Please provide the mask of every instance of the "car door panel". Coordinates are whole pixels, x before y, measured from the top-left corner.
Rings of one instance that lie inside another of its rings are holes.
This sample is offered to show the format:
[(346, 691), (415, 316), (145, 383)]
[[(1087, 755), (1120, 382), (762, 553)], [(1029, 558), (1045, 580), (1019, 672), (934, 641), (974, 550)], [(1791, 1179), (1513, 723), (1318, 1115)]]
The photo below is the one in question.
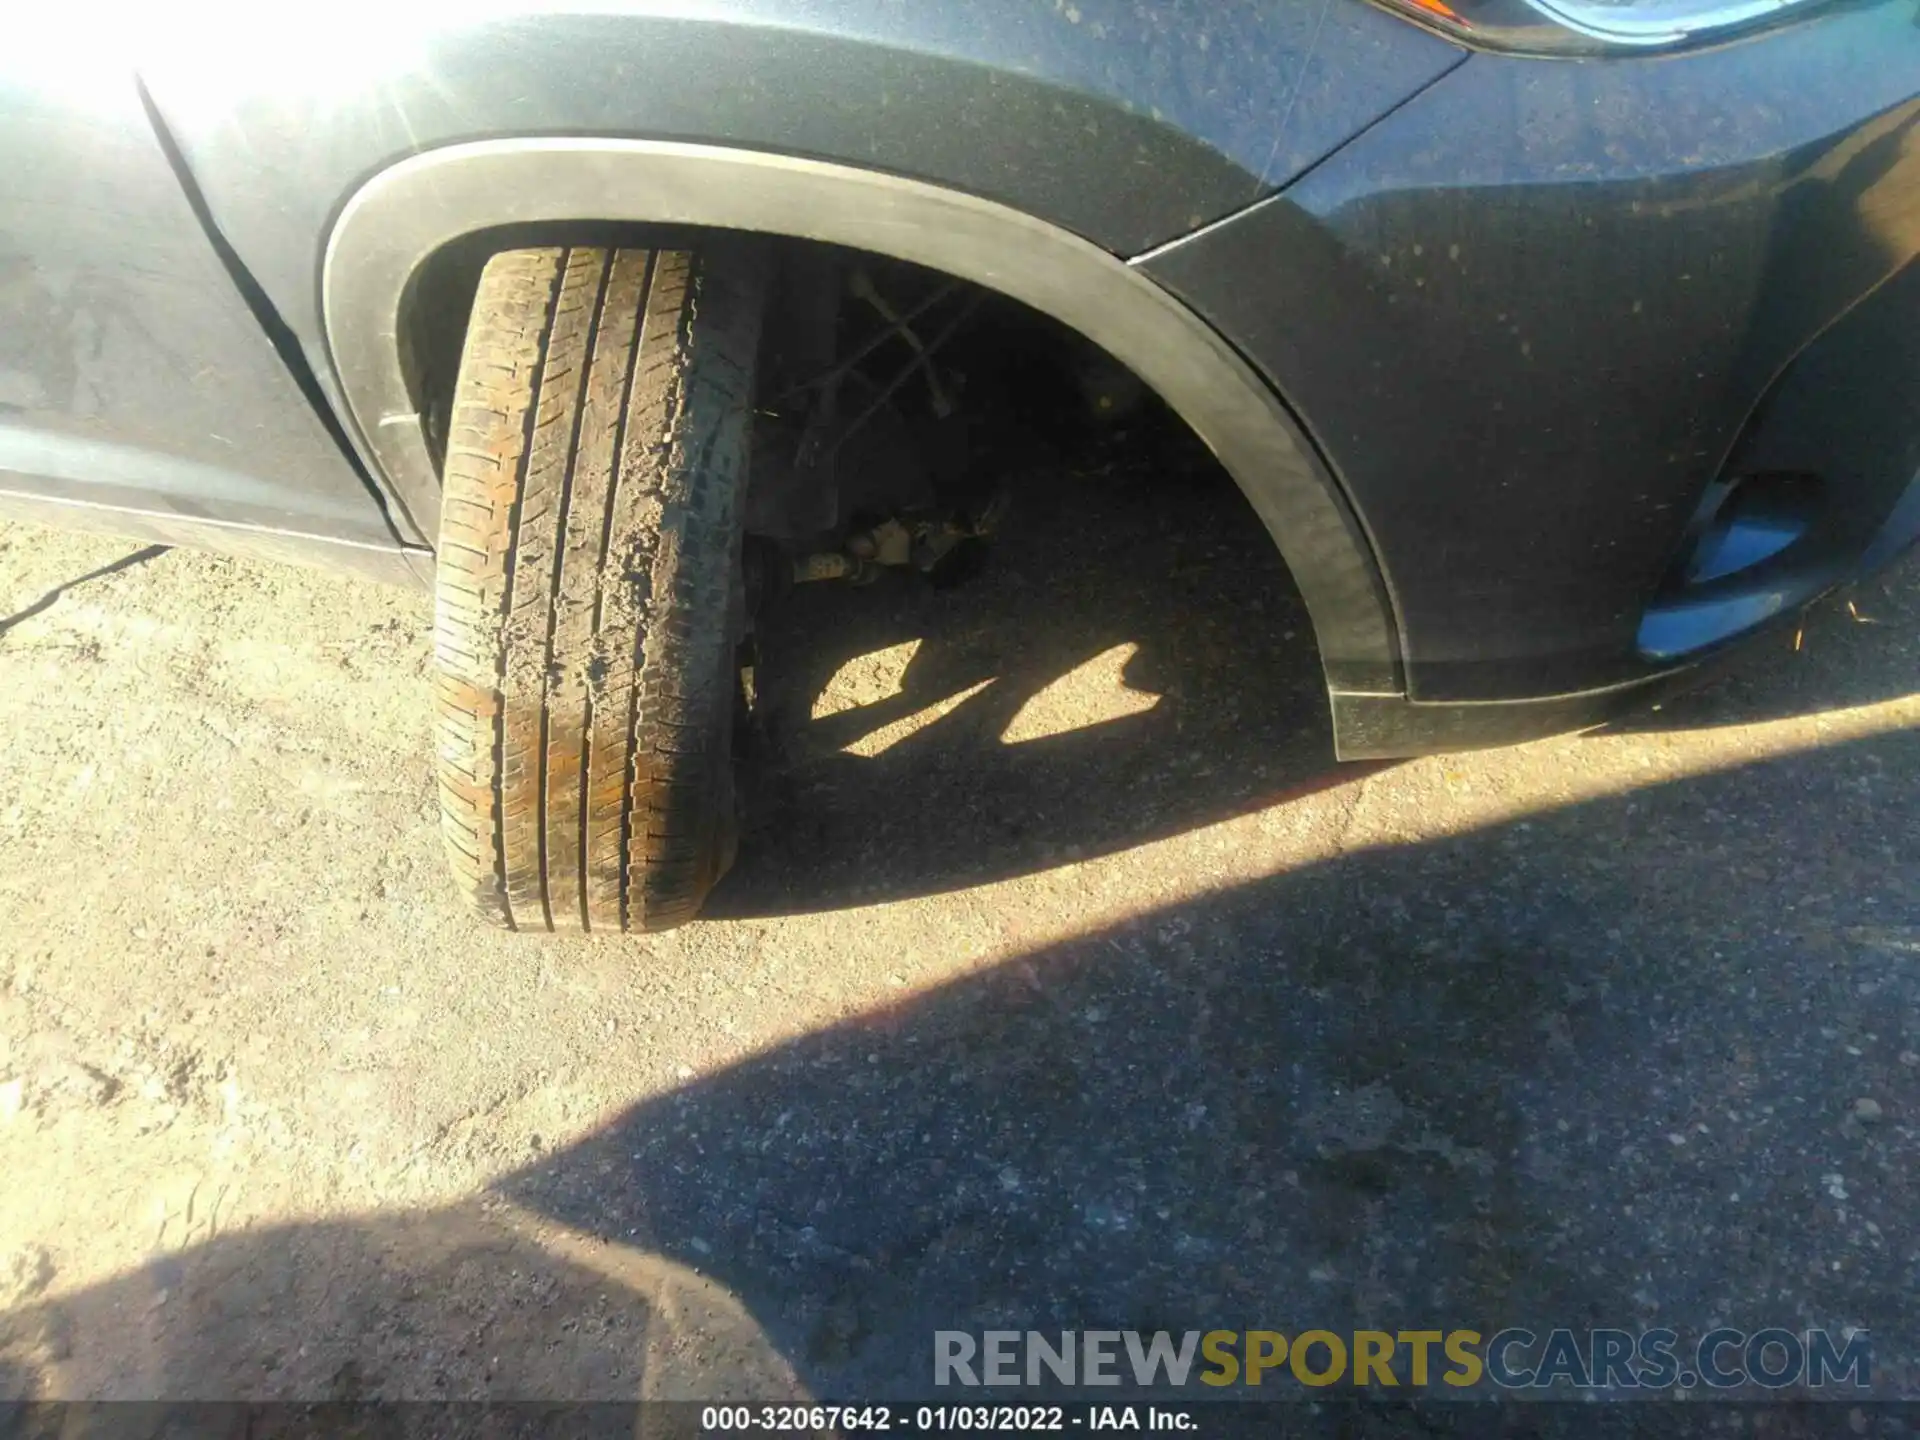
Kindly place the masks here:
[[(399, 547), (379, 500), (286, 368), (202, 229), (150, 124), (133, 73), (72, 63), (87, 52), (77, 33), (43, 25), (11, 38), (0, 66), (0, 339), (0, 493), (42, 512), (49, 506), (163, 517), (168, 536), (182, 539), (196, 524), (304, 535), (385, 552)], [(153, 524), (122, 527), (152, 535)]]

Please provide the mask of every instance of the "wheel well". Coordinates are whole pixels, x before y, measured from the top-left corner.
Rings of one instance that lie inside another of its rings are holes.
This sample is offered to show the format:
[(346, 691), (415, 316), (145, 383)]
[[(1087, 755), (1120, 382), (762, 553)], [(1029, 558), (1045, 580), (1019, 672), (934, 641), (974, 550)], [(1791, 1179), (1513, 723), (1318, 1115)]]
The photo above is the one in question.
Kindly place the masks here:
[(454, 145), (424, 152), (378, 173), (347, 201), (329, 238), (321, 276), (327, 347), (363, 453), (429, 534), (438, 508), (438, 479), (418, 400), (445, 369), (445, 328), (411, 326), (401, 316), (450, 312), (441, 300), (481, 252), (521, 236), (610, 235), (643, 221), (658, 244), (686, 227), (798, 238), (855, 248), (964, 280), (1048, 317), (1128, 369), (1186, 423), (1237, 484), (1272, 537), (1307, 604), (1330, 686), (1336, 693), (1403, 694), (1395, 620), (1379, 567), (1339, 488), (1276, 393), (1220, 335), (1149, 276), (1068, 231), (991, 201), (894, 175), (765, 152), (666, 141), (529, 137)]

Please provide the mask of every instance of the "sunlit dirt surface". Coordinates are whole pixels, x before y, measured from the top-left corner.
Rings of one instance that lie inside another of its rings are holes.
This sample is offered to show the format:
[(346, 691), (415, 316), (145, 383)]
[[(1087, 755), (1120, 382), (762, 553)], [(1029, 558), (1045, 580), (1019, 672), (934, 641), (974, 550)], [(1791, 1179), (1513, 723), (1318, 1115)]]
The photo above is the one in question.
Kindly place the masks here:
[(1728, 681), (1607, 733), (1393, 767), (1335, 767), (1305, 614), (1240, 502), (1195, 480), (1087, 473), (1033, 487), (985, 574), (952, 592), (908, 582), (796, 592), (767, 623), (743, 858), (702, 924), (658, 938), (506, 936), (470, 921), (444, 883), (428, 770), (428, 601), (330, 576), (172, 551), (40, 600), (137, 545), (12, 525), (0, 538), (0, 1394), (163, 1396), (922, 1394), (936, 1328), (1237, 1328), (1868, 1325), (1879, 1391), (1913, 1395), (1915, 1140), (1920, 1094), (1920, 571), (1909, 564), (1763, 644)]

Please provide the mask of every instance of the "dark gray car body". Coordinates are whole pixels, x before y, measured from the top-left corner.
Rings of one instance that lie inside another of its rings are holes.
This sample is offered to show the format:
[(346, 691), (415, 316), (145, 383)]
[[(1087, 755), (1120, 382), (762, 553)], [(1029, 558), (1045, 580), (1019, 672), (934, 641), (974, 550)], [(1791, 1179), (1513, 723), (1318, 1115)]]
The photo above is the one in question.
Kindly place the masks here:
[[(1275, 537), (1312, 611), (1343, 754), (1394, 754), (1514, 739), (1600, 718), (1911, 539), (1920, 518), (1920, 34), (1913, 0), (1826, 11), (1789, 28), (1683, 56), (1575, 61), (1476, 55), (1356, 0), (1219, 0), (1151, 7), (1120, 0), (743, 1), (577, 7), (348, 5), (295, 15), (195, 10), (124, 37), (124, 56), (92, 63), (86, 14), (40, 22), (0, 72), (0, 504), (23, 513), (418, 580), (430, 574), (436, 503), (404, 336), (412, 279), (444, 245), (499, 224), (614, 219), (730, 226), (835, 241), (932, 265), (1011, 294), (1081, 330), (1141, 373), (1219, 454)], [(1703, 492), (1741, 468), (1817, 475), (1821, 498), (1803, 536), (1765, 564), (1697, 586), (1673, 578)]]

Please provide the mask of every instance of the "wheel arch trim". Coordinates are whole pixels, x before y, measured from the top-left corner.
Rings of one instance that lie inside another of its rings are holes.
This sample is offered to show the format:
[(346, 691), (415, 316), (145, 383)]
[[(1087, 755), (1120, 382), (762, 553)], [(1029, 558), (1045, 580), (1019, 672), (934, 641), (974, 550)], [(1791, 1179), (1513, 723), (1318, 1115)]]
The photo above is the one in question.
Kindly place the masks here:
[(1403, 694), (1394, 619), (1380, 571), (1350, 509), (1282, 401), (1219, 334), (1149, 276), (1077, 235), (994, 201), (895, 175), (767, 152), (666, 141), (532, 137), (466, 143), (425, 151), (376, 174), (348, 199), (329, 234), (320, 279), (326, 346), (356, 439), (431, 536), (440, 490), (405, 374), (399, 334), (407, 287), (432, 254), (465, 235), (498, 226), (586, 220), (678, 224), (740, 230), (835, 243), (929, 266), (1011, 296), (1076, 330), (1134, 370), (1189, 424), (1235, 479), (1272, 535), (1308, 606), (1331, 690), (1344, 693)]

